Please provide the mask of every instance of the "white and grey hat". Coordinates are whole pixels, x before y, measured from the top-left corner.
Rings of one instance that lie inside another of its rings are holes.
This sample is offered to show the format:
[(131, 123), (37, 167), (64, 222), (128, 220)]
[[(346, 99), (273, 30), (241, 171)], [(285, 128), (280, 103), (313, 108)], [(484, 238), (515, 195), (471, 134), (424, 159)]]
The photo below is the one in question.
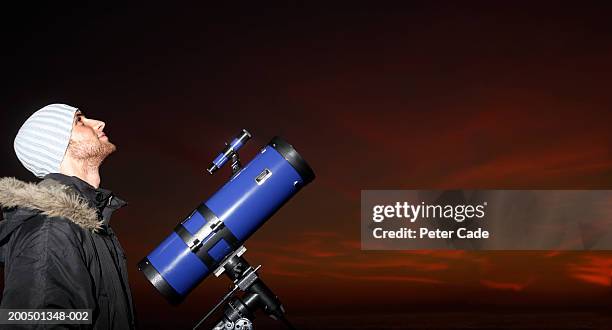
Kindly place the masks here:
[(19, 130), (14, 141), (14, 149), (19, 160), (23, 165), (27, 169), (37, 177), (41, 178), (50, 173), (58, 173), (69, 143), (72, 131), (74, 115), (78, 109), (69, 105), (61, 104), (50, 104), (33, 113), (25, 122)]

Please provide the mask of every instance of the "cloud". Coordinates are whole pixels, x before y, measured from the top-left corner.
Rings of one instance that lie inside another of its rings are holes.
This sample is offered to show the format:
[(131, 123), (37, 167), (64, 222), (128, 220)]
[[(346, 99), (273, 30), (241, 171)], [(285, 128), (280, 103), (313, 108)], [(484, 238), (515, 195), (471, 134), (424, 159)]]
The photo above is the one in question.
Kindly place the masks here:
[(527, 286), (531, 284), (532, 280), (531, 279), (526, 282), (520, 283), (522, 282), (504, 282), (489, 280), (485, 280), (483, 279), (479, 281), (482, 285), (488, 288), (502, 290), (509, 290), (518, 292), (524, 290)]
[(581, 281), (602, 286), (612, 286), (612, 257), (600, 256), (584, 256), (579, 262), (571, 263), (566, 267), (570, 276)]
[(430, 278), (428, 277), (420, 277), (404, 275), (360, 275), (348, 273), (339, 273), (330, 272), (326, 273), (321, 274), (323, 275), (343, 279), (362, 281), (381, 282), (414, 282), (432, 284), (441, 284), (445, 283), (444, 281)]

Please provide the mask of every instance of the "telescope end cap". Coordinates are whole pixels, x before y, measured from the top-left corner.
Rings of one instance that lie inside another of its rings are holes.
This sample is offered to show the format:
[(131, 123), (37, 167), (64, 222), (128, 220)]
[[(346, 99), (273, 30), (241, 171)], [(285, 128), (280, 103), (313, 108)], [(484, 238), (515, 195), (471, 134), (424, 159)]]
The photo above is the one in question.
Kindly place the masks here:
[(151, 263), (149, 259), (145, 257), (139, 262), (137, 266), (139, 271), (143, 273), (147, 279), (155, 288), (171, 305), (175, 306), (181, 303), (185, 297), (181, 295), (168, 283)]
[(292, 145), (287, 142), (282, 138), (278, 136), (276, 136), (267, 144), (273, 147), (277, 151), (285, 158), (298, 173), (302, 179), (304, 186), (314, 180), (315, 174), (311, 167), (308, 164), (295, 149)]

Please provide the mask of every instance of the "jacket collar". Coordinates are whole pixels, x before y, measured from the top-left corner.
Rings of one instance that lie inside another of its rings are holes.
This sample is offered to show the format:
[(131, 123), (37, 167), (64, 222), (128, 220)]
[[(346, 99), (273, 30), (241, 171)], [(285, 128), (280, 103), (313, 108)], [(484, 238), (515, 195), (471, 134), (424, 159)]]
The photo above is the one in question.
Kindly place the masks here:
[(80, 195), (87, 202), (89, 206), (97, 210), (98, 215), (102, 220), (102, 228), (107, 230), (112, 213), (116, 210), (127, 205), (127, 202), (114, 195), (112, 191), (102, 188), (96, 188), (85, 181), (75, 176), (69, 176), (59, 173), (52, 173), (45, 176), (39, 185), (47, 185), (49, 181), (53, 182), (54, 181), (68, 187), (72, 191)]
[(102, 189), (96, 189), (78, 178), (59, 174), (47, 175), (39, 184), (28, 183), (12, 178), (0, 178), (0, 205), (7, 208), (22, 207), (41, 211), (45, 215), (52, 217), (56, 216), (63, 217), (86, 229), (103, 232), (107, 229), (111, 214), (115, 210), (127, 204), (126, 202), (114, 196), (110, 190)]
[(107, 205), (108, 201), (113, 194), (110, 190), (99, 188), (95, 188), (85, 181), (77, 177), (64, 175), (59, 173), (52, 173), (45, 176), (39, 185), (43, 185), (59, 183), (67, 187), (72, 191), (78, 194), (86, 200), (91, 207), (98, 209), (102, 209)]

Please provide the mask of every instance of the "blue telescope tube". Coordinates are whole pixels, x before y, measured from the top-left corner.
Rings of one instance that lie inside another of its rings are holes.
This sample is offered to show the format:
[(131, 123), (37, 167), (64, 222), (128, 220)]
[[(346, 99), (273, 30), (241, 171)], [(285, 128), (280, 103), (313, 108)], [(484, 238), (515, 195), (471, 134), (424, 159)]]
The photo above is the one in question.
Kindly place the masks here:
[(173, 232), (139, 263), (138, 267), (161, 294), (172, 304), (178, 304), (230, 254), (239, 247), (277, 211), (285, 203), (303, 187), (312, 181), (315, 176), (311, 168), (292, 146), (279, 137), (275, 137), (245, 166), (207, 200), (196, 208), (187, 218), (177, 225)]

